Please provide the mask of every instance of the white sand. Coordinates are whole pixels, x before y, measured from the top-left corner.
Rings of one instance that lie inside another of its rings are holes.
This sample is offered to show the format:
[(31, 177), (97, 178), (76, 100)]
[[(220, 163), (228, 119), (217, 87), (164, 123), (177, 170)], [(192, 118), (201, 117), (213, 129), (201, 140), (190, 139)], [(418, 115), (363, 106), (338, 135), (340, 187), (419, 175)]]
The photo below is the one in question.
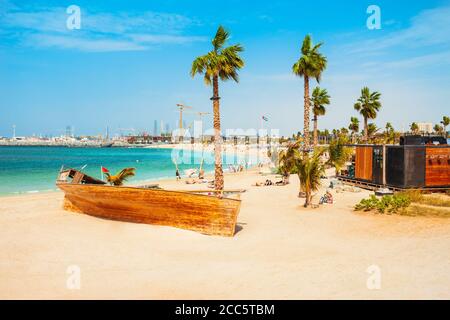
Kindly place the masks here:
[[(213, 237), (174, 228), (109, 221), (85, 215), (67, 212), (61, 210), (62, 192), (0, 198), (0, 299), (27, 298), (60, 298), (64, 299), (83, 298), (218, 299), (310, 299), (352, 298), (373, 299), (450, 298), (450, 219), (407, 217), (356, 213), (351, 210), (352, 206), (369, 192), (333, 194), (338, 203), (315, 209), (303, 209), (303, 199), (297, 198), (298, 180), (294, 175), (291, 179), (292, 184), (284, 187), (250, 187), (254, 182), (265, 180), (254, 172), (226, 176), (226, 188), (247, 188), (248, 192), (242, 195), (242, 207), (238, 220), (241, 230), (232, 238)], [(81, 290), (69, 290), (66, 285), (67, 268), (72, 265), (80, 266), (81, 273)], [(381, 273), (381, 289), (369, 290), (366, 284), (368, 277), (367, 268), (372, 265), (380, 266)], [(162, 182), (162, 186), (186, 189), (186, 183)]]

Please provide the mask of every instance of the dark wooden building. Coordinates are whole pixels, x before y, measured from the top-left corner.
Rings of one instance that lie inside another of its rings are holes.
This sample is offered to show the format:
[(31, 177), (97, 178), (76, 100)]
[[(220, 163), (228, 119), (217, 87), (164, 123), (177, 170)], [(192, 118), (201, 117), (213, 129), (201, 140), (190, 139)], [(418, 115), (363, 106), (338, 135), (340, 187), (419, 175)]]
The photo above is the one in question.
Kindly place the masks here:
[[(428, 137), (427, 143), (421, 143), (421, 139), (402, 139), (403, 145), (351, 145), (355, 150), (351, 165), (338, 176), (344, 180), (353, 180), (375, 186), (384, 186), (403, 189), (441, 188), (450, 189), (450, 145), (444, 144), (442, 139), (431, 139)], [(408, 141), (416, 143), (408, 145)]]

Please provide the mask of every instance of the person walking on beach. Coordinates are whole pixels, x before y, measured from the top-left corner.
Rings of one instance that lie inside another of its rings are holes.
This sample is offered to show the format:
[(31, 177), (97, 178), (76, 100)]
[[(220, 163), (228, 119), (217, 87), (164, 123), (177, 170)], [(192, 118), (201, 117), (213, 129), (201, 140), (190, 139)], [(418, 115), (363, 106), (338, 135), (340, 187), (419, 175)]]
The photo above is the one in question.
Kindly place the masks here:
[(181, 180), (181, 176), (177, 167), (176, 172), (176, 180)]

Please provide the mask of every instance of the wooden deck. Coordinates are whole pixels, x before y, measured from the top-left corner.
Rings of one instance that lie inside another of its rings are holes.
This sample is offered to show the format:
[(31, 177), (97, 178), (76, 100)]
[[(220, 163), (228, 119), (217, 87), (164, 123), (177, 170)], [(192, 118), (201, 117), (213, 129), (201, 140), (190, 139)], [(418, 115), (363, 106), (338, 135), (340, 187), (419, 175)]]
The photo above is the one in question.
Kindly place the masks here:
[(380, 188), (387, 188), (394, 191), (411, 191), (415, 190), (422, 191), (435, 191), (437, 192), (450, 191), (450, 186), (444, 187), (434, 187), (412, 188), (404, 188), (388, 185), (383, 185), (357, 179), (344, 176), (337, 176), (337, 179), (345, 183), (346, 184), (358, 187), (365, 189), (374, 191)]

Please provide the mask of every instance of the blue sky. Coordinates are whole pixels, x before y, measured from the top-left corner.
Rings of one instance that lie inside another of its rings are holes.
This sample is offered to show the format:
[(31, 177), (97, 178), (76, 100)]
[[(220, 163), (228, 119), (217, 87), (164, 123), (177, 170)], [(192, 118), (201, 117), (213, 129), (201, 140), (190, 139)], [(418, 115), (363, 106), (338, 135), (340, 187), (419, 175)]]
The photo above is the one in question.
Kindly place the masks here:
[[(333, 100), (326, 115), (319, 120), (319, 128), (338, 128), (348, 125), (350, 117), (357, 115), (352, 107), (362, 87), (367, 86), (382, 93), (383, 107), (375, 123), (382, 128), (388, 120), (398, 129), (407, 128), (412, 121), (438, 122), (444, 114), (450, 115), (450, 1), (263, 1), (176, 1), (172, 0), (122, 1), (113, 0), (29, 1), (0, 0), (0, 136), (11, 136), (13, 123), (17, 125), (17, 135), (46, 134), (60, 135), (68, 124), (74, 126), (76, 134), (102, 134), (107, 124), (114, 133), (121, 127), (152, 132), (154, 119), (168, 121), (173, 129), (177, 120), (176, 103), (192, 105), (198, 111), (211, 111), (211, 89), (203, 84), (201, 77), (191, 78), (189, 72), (192, 59), (210, 50), (210, 39), (220, 23), (232, 33), (231, 43), (241, 43), (245, 48), (243, 55), (247, 65), (240, 73), (240, 83), (225, 83), (221, 85), (222, 128), (258, 128), (262, 113), (269, 118), (268, 127), (280, 129), (282, 134), (289, 134), (303, 127), (303, 81), (292, 74), (291, 66), (298, 59), (301, 42), (305, 34), (311, 34), (314, 41), (324, 42), (322, 51), (330, 61), (320, 86), (328, 89)], [(366, 27), (367, 7), (373, 3), (381, 8), (381, 30), (370, 30)], [(81, 30), (68, 30), (66, 7), (75, 4), (81, 8)], [(195, 115), (186, 115), (187, 124), (195, 119)], [(212, 121), (207, 116), (205, 127)]]

